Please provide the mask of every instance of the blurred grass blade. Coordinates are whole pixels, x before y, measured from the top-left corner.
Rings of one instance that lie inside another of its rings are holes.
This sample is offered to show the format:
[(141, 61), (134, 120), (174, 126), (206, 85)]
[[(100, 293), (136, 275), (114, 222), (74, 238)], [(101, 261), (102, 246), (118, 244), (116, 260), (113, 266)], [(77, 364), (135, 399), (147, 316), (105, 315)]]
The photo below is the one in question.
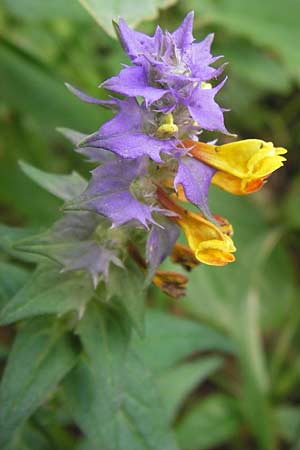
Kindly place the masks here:
[(239, 319), (235, 324), (235, 328), (232, 330), (238, 350), (238, 361), (242, 375), (242, 408), (255, 436), (256, 436), (260, 450), (269, 450), (275, 448), (275, 432), (272, 415), (270, 400), (270, 384), (266, 366), (265, 357), (262, 345), (259, 316), (259, 304), (257, 292), (252, 290), (247, 295), (236, 312)]

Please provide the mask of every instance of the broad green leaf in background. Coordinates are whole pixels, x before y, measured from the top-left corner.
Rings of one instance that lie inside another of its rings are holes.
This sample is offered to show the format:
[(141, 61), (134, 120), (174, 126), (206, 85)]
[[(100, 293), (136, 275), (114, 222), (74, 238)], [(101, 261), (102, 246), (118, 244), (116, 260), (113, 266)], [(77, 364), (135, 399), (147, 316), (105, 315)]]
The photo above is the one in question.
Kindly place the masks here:
[(185, 358), (195, 352), (216, 351), (226, 354), (234, 353), (235, 349), (234, 345), (230, 338), (220, 333), (209, 327), (190, 320), (174, 316), (158, 310), (147, 309), (145, 338), (141, 338), (136, 335), (133, 336), (132, 348), (137, 352), (139, 356), (151, 370), (160, 373), (174, 365), (177, 362)]
[(26, 318), (46, 314), (54, 314), (61, 315), (69, 311), (73, 311), (82, 312), (86, 304), (94, 294), (94, 290), (91, 278), (87, 273), (83, 272), (60, 273), (58, 264), (45, 264), (38, 267), (36, 271), (21, 290), (12, 298), (0, 312), (0, 324), (8, 324)]
[(148, 372), (127, 348), (129, 338), (126, 321), (119, 312), (110, 311), (103, 308), (98, 309), (97, 305), (90, 305), (78, 329), (79, 335), (86, 353), (82, 358), (80, 363), (69, 376), (64, 384), (66, 399), (77, 424), (89, 439), (91, 448), (105, 448), (105, 450), (175, 450), (176, 446), (168, 430), (155, 384)]
[(115, 37), (112, 21), (116, 20), (120, 17), (127, 21), (129, 25), (134, 26), (143, 20), (155, 18), (158, 14), (159, 9), (163, 9), (168, 7), (177, 2), (177, 0), (164, 0), (160, 2), (157, 0), (145, 0), (141, 2), (137, 0), (122, 0), (124, 1), (112, 0), (109, 4), (99, 0), (79, 0), (80, 2), (107, 33), (114, 37)]
[(2, 380), (0, 388), (0, 400), (1, 404), (0, 417), (0, 444), (4, 445), (9, 442), (18, 428), (45, 400), (55, 389), (57, 385), (75, 363), (76, 358), (68, 340), (64, 335), (60, 324), (50, 319), (33, 319), (21, 328), (14, 343)]
[(238, 430), (239, 422), (232, 399), (227, 396), (219, 394), (215, 394), (209, 396), (196, 404), (183, 418), (176, 427), (176, 435), (182, 450), (204, 450), (224, 444), (232, 438)]
[(187, 395), (196, 387), (197, 387), (211, 375), (222, 366), (223, 359), (220, 357), (213, 356), (209, 357), (203, 357), (195, 361), (182, 364), (164, 371), (158, 378), (158, 386), (170, 421), (174, 418)]
[(53, 174), (42, 171), (36, 168), (25, 162), (20, 161), (20, 166), (24, 173), (40, 186), (57, 197), (67, 201), (80, 194), (87, 187), (87, 183), (78, 173), (74, 172), (68, 175)]

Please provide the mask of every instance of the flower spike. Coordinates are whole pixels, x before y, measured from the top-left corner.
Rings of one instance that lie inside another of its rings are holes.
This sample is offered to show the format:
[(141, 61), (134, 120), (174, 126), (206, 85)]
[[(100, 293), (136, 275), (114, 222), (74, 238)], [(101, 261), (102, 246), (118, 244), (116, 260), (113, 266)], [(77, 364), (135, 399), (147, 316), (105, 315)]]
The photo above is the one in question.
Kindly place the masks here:
[[(95, 278), (101, 276), (104, 280), (111, 263), (125, 263), (128, 254), (135, 260), (145, 275), (145, 286), (152, 282), (169, 295), (177, 298), (185, 293), (187, 278), (176, 273), (161, 271), (159, 267), (167, 257), (189, 271), (200, 264), (223, 266), (234, 261), (235, 246), (232, 239), (233, 229), (226, 219), (211, 212), (209, 206), (210, 184), (236, 195), (250, 194), (260, 189), (271, 174), (284, 164), (286, 150), (259, 139), (250, 139), (218, 145), (199, 141), (202, 131), (218, 131), (229, 136), (224, 120), (225, 109), (218, 104), (216, 97), (228, 77), (219, 78), (227, 64), (215, 65), (222, 56), (212, 56), (211, 49), (214, 36), (210, 34), (197, 43), (193, 36), (194, 12), (189, 12), (175, 31), (163, 31), (158, 25), (153, 36), (132, 30), (122, 18), (114, 25), (121, 44), (131, 63), (123, 66), (119, 73), (101, 83), (100, 87), (115, 93), (118, 97), (106, 96), (106, 100), (94, 98), (67, 84), (68, 89), (83, 101), (110, 109), (114, 116), (89, 135), (63, 129), (63, 133), (76, 146), (75, 150), (97, 164), (84, 191), (69, 199), (64, 210), (70, 214), (86, 214), (100, 218), (104, 225), (91, 232), (88, 242), (74, 244), (79, 250), (80, 258), (67, 266), (73, 269), (88, 270)], [(181, 228), (184, 232), (188, 246), (177, 243)], [(197, 213), (179, 205), (182, 201), (197, 208)], [(137, 253), (125, 245), (129, 242), (137, 242)]]

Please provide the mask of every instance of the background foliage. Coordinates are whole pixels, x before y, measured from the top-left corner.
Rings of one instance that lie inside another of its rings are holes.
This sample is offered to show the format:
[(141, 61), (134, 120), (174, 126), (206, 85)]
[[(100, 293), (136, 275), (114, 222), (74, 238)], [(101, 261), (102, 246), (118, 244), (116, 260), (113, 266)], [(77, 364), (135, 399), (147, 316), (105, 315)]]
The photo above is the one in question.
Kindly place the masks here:
[[(299, 273), (300, 253), (300, 159), (299, 155), (300, 79), (300, 3), (296, 0), (253, 0), (249, 2), (234, 0), (136, 1), (110, 2), (97, 0), (53, 0), (4, 0), (0, 8), (0, 209), (1, 213), (0, 244), (0, 358), (4, 368), (0, 394), (0, 448), (7, 450), (95, 450), (189, 450), (212, 449), (249, 450), (300, 449)], [(67, 276), (58, 276), (51, 265), (44, 265), (29, 279), (34, 266), (31, 257), (12, 248), (12, 243), (35, 232), (45, 230), (59, 215), (61, 201), (41, 189), (22, 173), (16, 161), (21, 159), (45, 171), (64, 174), (75, 170), (84, 175), (91, 169), (55, 130), (58, 125), (92, 133), (108, 116), (106, 112), (80, 102), (65, 89), (63, 82), (67, 81), (92, 94), (103, 95), (95, 86), (117, 72), (126, 59), (113, 34), (111, 19), (121, 16), (144, 31), (152, 32), (157, 21), (165, 28), (174, 29), (191, 8), (196, 12), (195, 37), (200, 38), (210, 31), (215, 31), (214, 53), (225, 55), (229, 80), (219, 97), (222, 103), (233, 110), (227, 114), (227, 127), (242, 138), (259, 137), (289, 149), (287, 166), (274, 175), (263, 191), (249, 198), (235, 198), (217, 190), (212, 191), (212, 210), (229, 218), (234, 227), (238, 250), (236, 263), (226, 268), (201, 267), (191, 273), (187, 298), (177, 302), (171, 301), (153, 287), (148, 294), (145, 333), (141, 322), (144, 314), (142, 299), (136, 296), (139, 280), (126, 287), (127, 297), (116, 273), (113, 296), (118, 297), (119, 313), (92, 301), (74, 333), (65, 333), (74, 327), (74, 313), (89, 296), (92, 288), (82, 274), (70, 282)], [(137, 331), (131, 336), (121, 308), (126, 309)], [(46, 283), (52, 287), (41, 292)]]

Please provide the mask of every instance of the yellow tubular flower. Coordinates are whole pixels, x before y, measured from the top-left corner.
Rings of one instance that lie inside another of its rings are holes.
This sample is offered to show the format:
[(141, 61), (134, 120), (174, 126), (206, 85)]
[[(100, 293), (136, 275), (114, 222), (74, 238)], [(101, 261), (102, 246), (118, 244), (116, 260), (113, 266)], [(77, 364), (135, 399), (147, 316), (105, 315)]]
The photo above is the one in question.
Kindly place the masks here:
[(216, 218), (220, 224), (220, 227), (217, 226), (205, 219), (202, 215), (191, 212), (174, 203), (165, 193), (160, 187), (157, 190), (158, 199), (163, 206), (178, 214), (170, 219), (177, 222), (183, 230), (186, 236), (190, 248), (193, 252), (196, 259), (200, 262), (210, 265), (223, 266), (230, 262), (234, 262), (235, 258), (232, 254), (236, 249), (230, 236), (232, 233), (232, 228), (226, 220), (217, 215)]
[(212, 179), (212, 183), (218, 187), (232, 194), (239, 195), (244, 195), (256, 192), (265, 184), (267, 178), (254, 179), (250, 181), (243, 179), (237, 177), (225, 172), (217, 171)]
[(231, 254), (236, 251), (236, 249), (231, 238), (226, 234), (223, 233), (217, 226), (205, 219), (200, 215), (187, 211), (184, 217), (178, 218), (176, 220), (183, 230), (186, 236), (189, 245), (195, 256), (198, 261), (209, 265), (222, 266), (234, 261), (235, 257)]
[(273, 143), (255, 139), (248, 139), (218, 146), (189, 140), (183, 142), (184, 146), (192, 148), (189, 153), (195, 158), (204, 162), (218, 170), (212, 179), (212, 183), (223, 189), (235, 194), (246, 194), (257, 191), (263, 185), (266, 178), (273, 172), (281, 167), (286, 159), (283, 155), (288, 151), (280, 147), (274, 147)]

